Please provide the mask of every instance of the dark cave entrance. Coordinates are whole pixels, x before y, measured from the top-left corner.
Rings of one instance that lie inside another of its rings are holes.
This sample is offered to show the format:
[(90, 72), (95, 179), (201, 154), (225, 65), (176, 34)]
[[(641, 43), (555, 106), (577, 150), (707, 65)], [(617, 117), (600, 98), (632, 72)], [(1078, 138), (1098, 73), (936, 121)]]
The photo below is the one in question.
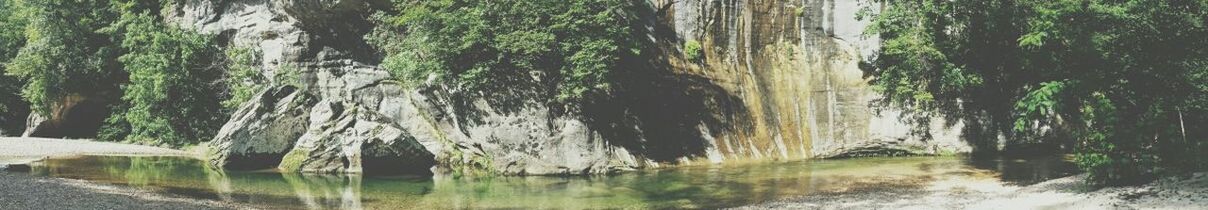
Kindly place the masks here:
[(69, 138), (94, 138), (99, 128), (107, 117), (109, 113), (105, 105), (94, 100), (86, 100), (78, 103), (65, 111), (59, 126), (62, 136)]
[(36, 137), (59, 138), (95, 138), (98, 130), (110, 113), (105, 104), (94, 100), (84, 100), (62, 110), (58, 119), (52, 118), (47, 122), (37, 127), (31, 136)]
[[(433, 175), (432, 168), (436, 165), (435, 156), (428, 151), (414, 147), (400, 147), (392, 145), (375, 144), (367, 143), (362, 145), (362, 151), (361, 162), (362, 172), (367, 175), (414, 175), (429, 176)], [(417, 146), (417, 142), (410, 142)]]

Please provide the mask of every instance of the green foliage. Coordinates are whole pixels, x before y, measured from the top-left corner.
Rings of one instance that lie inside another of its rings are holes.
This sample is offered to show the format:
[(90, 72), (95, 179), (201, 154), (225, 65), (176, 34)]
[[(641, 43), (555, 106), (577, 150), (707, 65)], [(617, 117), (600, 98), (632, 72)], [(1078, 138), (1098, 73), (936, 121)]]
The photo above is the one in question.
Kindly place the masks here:
[[(305, 78), (302, 77), (302, 70), (292, 65), (283, 65), (273, 72), (273, 78), (272, 85), (275, 86), (294, 86), (292, 87), (306, 88), (305, 82)], [(306, 92), (306, 89), (302, 90)]]
[(1088, 0), (962, 1), (928, 0), (886, 0), (882, 12), (875, 15), (867, 33), (877, 35), (883, 40), (883, 49), (866, 67), (874, 77), (873, 82), (885, 97), (884, 102), (924, 114), (958, 117), (1012, 138), (1026, 138), (1045, 128), (1057, 129), (1076, 137), (1077, 162), (1092, 175), (1090, 181), (1101, 184), (1128, 184), (1147, 180), (1156, 175), (1208, 169), (1207, 128), (1208, 116), (1186, 113), (1208, 113), (1207, 63), (1208, 53), (1208, 1), (1127, 0), (1123, 1)]
[(619, 0), (511, 0), (501, 1), (467, 0), (409, 1), (396, 1), (397, 14), (379, 14), (374, 17), (382, 25), (369, 37), (369, 41), (387, 53), (383, 66), (404, 82), (416, 86), (434, 83), (455, 84), (458, 89), (473, 93), (491, 94), (500, 90), (537, 93), (537, 97), (550, 98), (557, 102), (573, 103), (595, 94), (605, 93), (610, 89), (612, 72), (625, 56), (637, 54), (638, 48), (630, 26), (637, 22), (633, 1)]
[(226, 54), (228, 60), (226, 73), (227, 75), (226, 81), (228, 92), (228, 98), (221, 104), (228, 110), (234, 110), (244, 103), (251, 99), (256, 94), (264, 89), (268, 79), (262, 75), (259, 66), (260, 62), (259, 53), (256, 48), (234, 47), (227, 49)]
[(19, 94), (24, 81), (4, 74), (5, 70), (5, 63), (16, 55), (18, 51), (25, 43), (25, 38), (23, 32), (27, 21), (17, 13), (21, 8), (13, 8), (17, 5), (11, 0), (0, 0), (0, 133), (12, 134), (19, 132), (24, 123), (24, 117), (29, 114), (28, 105)]
[(692, 60), (698, 60), (703, 58), (703, 49), (701, 45), (698, 41), (694, 40), (687, 40), (684, 45), (683, 50), (687, 59)]
[(118, 142), (125, 141), (131, 132), (131, 127), (126, 118), (125, 112), (129, 109), (129, 105), (124, 102), (120, 102), (109, 107), (111, 115), (103, 121), (101, 126), (98, 131), (96, 139), (101, 141)]
[(110, 36), (99, 31), (116, 18), (116, 14), (109, 8), (108, 1), (90, 0), (30, 0), (17, 2), (20, 14), (28, 21), (24, 31), (27, 42), (15, 57), (5, 66), (7, 73), (25, 81), (22, 95), (37, 112), (49, 113), (57, 100), (72, 95), (79, 95), (88, 98), (105, 98), (117, 91), (119, 82), (124, 76), (116, 60), (119, 52)]
[(125, 11), (120, 19), (113, 26), (113, 30), (122, 33), (121, 47), (127, 52), (119, 58), (129, 75), (129, 84), (123, 85), (124, 94), (122, 98), (130, 107), (124, 114), (124, 120), (131, 126), (127, 141), (165, 144), (173, 146), (183, 146), (197, 143), (212, 136), (226, 119), (219, 96), (222, 86), (211, 85), (217, 84), (223, 73), (221, 66), (216, 64), (225, 56), (211, 41), (208, 37), (163, 24), (153, 12), (136, 11)]

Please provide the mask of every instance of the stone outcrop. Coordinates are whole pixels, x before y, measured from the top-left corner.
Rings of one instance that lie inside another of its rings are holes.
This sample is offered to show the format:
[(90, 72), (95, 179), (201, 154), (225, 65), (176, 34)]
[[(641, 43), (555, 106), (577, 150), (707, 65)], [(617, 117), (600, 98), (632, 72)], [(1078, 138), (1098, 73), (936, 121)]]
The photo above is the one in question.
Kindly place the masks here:
[(310, 116), (310, 127), (305, 135), (298, 139), (297, 143), (280, 164), (281, 169), (309, 172), (381, 172), (430, 173), (429, 168), (435, 165), (433, 155), (411, 135), (388, 118), (369, 109), (352, 104), (324, 101), (314, 108)]
[(231, 120), (224, 125), (213, 140), (207, 143), (207, 157), (212, 165), (240, 169), (249, 169), (269, 167), (275, 166), (288, 151), (293, 148), (296, 141), (306, 132), (309, 121), (310, 109), (318, 102), (314, 97), (293, 87), (285, 86), (266, 90), (257, 95), (233, 114)]
[(26, 121), (26, 127), (20, 137), (33, 137), (37, 133), (44, 133), (52, 127), (51, 124), (46, 117), (36, 112), (31, 112)]
[[(391, 81), (389, 73), (377, 66), (382, 57), (362, 39), (373, 27), (366, 19), (374, 8), (382, 8), (383, 3), (359, 0), (305, 1), (273, 0), (199, 1), (188, 1), (175, 10), (171, 21), (225, 38), (234, 46), (258, 48), (265, 77), (297, 88), (272, 88), (242, 107), (210, 145), (216, 151), (210, 160), (214, 165), (231, 167), (252, 159), (288, 170), (319, 172), (361, 172), (537, 174), (591, 174), (667, 165), (755, 160), (766, 161), (849, 156), (881, 151), (927, 154), (967, 152), (968, 148), (958, 137), (960, 131), (940, 126), (931, 131), (932, 138), (917, 138), (892, 110), (869, 106), (876, 98), (857, 66), (861, 54), (875, 48), (876, 41), (857, 36), (864, 24), (853, 20), (857, 1), (812, 0), (796, 1), (752, 1), (652, 0), (641, 16), (648, 19), (652, 51), (664, 54), (649, 57), (651, 64), (620, 85), (613, 100), (586, 105), (584, 116), (567, 115), (541, 103), (523, 100), (505, 104), (468, 96), (438, 84), (409, 88)], [(684, 60), (680, 47), (689, 40), (703, 43), (703, 59)], [(274, 78), (284, 72), (297, 73), (297, 77)], [(284, 158), (279, 164), (263, 157)]]
[(879, 97), (871, 88), (858, 65), (862, 57), (876, 49), (878, 40), (860, 35), (867, 23), (855, 20), (856, 10), (873, 2), (865, 1), (806, 0), (802, 1), (715, 1), (685, 0), (681, 1), (653, 1), (661, 13), (659, 19), (670, 28), (662, 37), (675, 37), (660, 43), (683, 43), (690, 40), (704, 44), (704, 58), (699, 61), (686, 61), (672, 56), (668, 61), (684, 74), (704, 77), (736, 96), (750, 115), (748, 120), (732, 123), (736, 128), (749, 127), (754, 129), (731, 129), (738, 132), (724, 132), (713, 137), (722, 140), (707, 154), (723, 154), (720, 159), (791, 159), (840, 157), (854, 154), (881, 151), (885, 153), (940, 154), (967, 152), (971, 149), (960, 137), (960, 121), (951, 126), (936, 118), (927, 132), (931, 138), (923, 138), (911, 132), (912, 126), (903, 121), (898, 111), (885, 107), (875, 107), (872, 102)]

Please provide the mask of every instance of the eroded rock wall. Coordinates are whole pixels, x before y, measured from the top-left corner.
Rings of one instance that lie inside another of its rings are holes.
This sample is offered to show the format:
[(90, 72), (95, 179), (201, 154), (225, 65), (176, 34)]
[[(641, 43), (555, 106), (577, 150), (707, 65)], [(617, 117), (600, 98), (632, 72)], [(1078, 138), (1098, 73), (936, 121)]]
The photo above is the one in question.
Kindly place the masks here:
[(704, 44), (704, 59), (688, 60), (682, 57), (671, 57), (669, 62), (684, 74), (700, 76), (714, 82), (739, 98), (750, 117), (747, 121), (734, 122), (733, 126), (750, 128), (721, 133), (712, 137), (716, 142), (710, 160), (716, 162), (732, 159), (794, 159), (859, 155), (882, 152), (893, 153), (935, 154), (969, 152), (969, 146), (961, 140), (959, 126), (949, 126), (940, 119), (935, 120), (936, 125), (929, 132), (932, 138), (924, 138), (910, 133), (910, 126), (899, 119), (898, 111), (876, 106), (871, 102), (878, 97), (871, 89), (858, 66), (863, 54), (868, 54), (877, 48), (877, 39), (862, 36), (861, 32), (868, 23), (856, 20), (856, 12), (863, 7), (877, 8), (868, 1), (844, 0), (756, 1), (727, 0), (718, 1), (685, 0), (681, 1), (652, 1), (660, 13), (660, 21), (671, 29), (657, 32), (673, 35), (672, 45), (694, 41)]
[[(363, 36), (373, 28), (366, 17), (384, 3), (358, 0), (191, 0), (175, 9), (172, 22), (226, 39), (233, 46), (253, 47), (261, 54), (263, 75), (274, 80), (299, 79), (267, 90), (260, 99), (248, 102), (209, 145), (216, 152), (210, 163), (226, 167), (241, 159), (258, 159), (237, 148), (283, 159), (280, 168), (297, 171), (342, 172), (402, 171), (407, 172), (525, 174), (588, 174), (690, 163), (787, 160), (835, 156), (890, 147), (917, 153), (961, 152), (966, 149), (940, 129), (939, 140), (924, 141), (905, 134), (907, 127), (894, 116), (874, 115), (868, 102), (875, 98), (857, 67), (862, 49), (876, 48), (861, 38), (837, 36), (863, 28), (860, 24), (837, 21), (853, 17), (857, 1), (827, 0), (785, 1), (703, 0), (649, 1), (649, 11), (642, 11), (649, 24), (651, 47), (658, 54), (645, 59), (653, 63), (621, 84), (613, 100), (586, 105), (584, 116), (566, 115), (531, 100), (505, 107), (481, 98), (462, 97), (437, 83), (418, 88), (407, 88), (390, 80), (390, 74), (377, 66), (382, 58), (364, 42)], [(684, 59), (682, 45), (689, 40), (703, 43), (703, 59)], [(283, 71), (297, 72), (297, 78), (273, 78)], [(271, 92), (296, 89), (286, 95)]]

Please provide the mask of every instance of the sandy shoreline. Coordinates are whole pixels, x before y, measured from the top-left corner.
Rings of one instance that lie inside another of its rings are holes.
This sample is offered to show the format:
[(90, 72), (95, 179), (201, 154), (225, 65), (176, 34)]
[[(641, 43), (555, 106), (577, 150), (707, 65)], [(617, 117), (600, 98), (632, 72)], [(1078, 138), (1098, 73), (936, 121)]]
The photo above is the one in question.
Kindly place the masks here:
[(932, 183), (929, 187), (913, 189), (899, 189), (870, 192), (853, 192), (824, 195), (814, 195), (739, 207), (734, 209), (1194, 209), (1208, 209), (1208, 171), (1181, 177), (1168, 177), (1140, 186), (1113, 187), (1093, 189), (1082, 181), (1085, 175), (1070, 176), (1025, 186), (1014, 186), (992, 180), (940, 180)]
[(158, 156), (176, 156), (197, 157), (194, 153), (178, 150), (148, 146), (85, 140), (34, 138), (0, 137), (0, 190), (0, 209), (44, 209), (48, 208), (65, 209), (247, 209), (233, 204), (196, 199), (167, 197), (161, 194), (123, 186), (99, 184), (86, 181), (36, 176), (21, 172), (4, 171), (17, 170), (48, 158), (67, 157), (85, 155)]
[(197, 154), (179, 150), (148, 146), (86, 140), (51, 139), (41, 138), (0, 137), (0, 166), (27, 164), (51, 157), (65, 157), (83, 155), (112, 155), (135, 156), (182, 156), (195, 157)]

